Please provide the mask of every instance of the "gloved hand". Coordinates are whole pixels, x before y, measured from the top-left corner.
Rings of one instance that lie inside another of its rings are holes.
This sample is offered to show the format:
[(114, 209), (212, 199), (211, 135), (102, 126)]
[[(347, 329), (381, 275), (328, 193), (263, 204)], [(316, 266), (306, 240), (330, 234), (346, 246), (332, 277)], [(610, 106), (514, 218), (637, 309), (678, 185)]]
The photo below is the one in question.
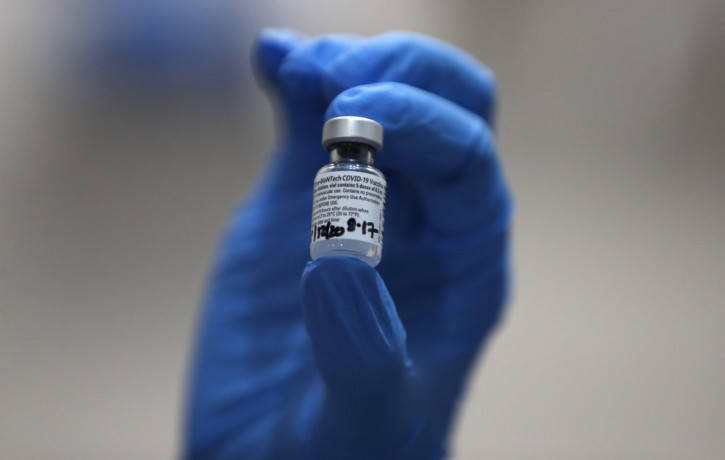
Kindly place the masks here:
[[(506, 297), (508, 277), (508, 234), (512, 201), (498, 161), (491, 125), (495, 89), (492, 74), (470, 56), (439, 41), (409, 33), (391, 33), (367, 39), (348, 36), (326, 36), (309, 40), (291, 31), (267, 30), (260, 35), (254, 54), (260, 78), (276, 101), (282, 127), (279, 144), (255, 191), (231, 221), (210, 281), (196, 351), (190, 394), (185, 451), (188, 458), (283, 459), (443, 459), (451, 422), (475, 356), (499, 319)], [(323, 121), (341, 115), (364, 116), (380, 122), (385, 130), (384, 148), (375, 161), (388, 180), (383, 258), (378, 272), (359, 260), (335, 257), (308, 262), (313, 177), (330, 158), (320, 144)]]

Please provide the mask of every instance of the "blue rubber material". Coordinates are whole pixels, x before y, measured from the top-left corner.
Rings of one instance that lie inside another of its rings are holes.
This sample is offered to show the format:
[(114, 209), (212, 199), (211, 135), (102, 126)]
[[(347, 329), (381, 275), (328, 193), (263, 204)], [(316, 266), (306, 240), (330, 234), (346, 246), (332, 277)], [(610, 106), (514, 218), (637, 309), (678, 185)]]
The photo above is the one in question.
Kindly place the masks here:
[[(253, 58), (260, 83), (274, 102), (281, 126), (278, 146), (251, 197), (234, 214), (221, 244), (204, 301), (189, 388), (184, 454), (185, 458), (304, 459), (444, 459), (451, 425), (474, 360), (500, 318), (510, 285), (509, 244), (512, 198), (501, 169), (491, 126), (496, 87), (491, 72), (463, 51), (429, 37), (399, 32), (368, 38), (338, 35), (308, 38), (289, 30), (265, 30), (259, 37)], [(385, 147), (375, 161), (388, 179), (384, 252), (378, 271), (355, 259), (333, 257), (307, 262), (313, 175), (329, 158), (319, 143), (323, 121), (339, 115), (358, 115), (378, 120), (385, 128)]]

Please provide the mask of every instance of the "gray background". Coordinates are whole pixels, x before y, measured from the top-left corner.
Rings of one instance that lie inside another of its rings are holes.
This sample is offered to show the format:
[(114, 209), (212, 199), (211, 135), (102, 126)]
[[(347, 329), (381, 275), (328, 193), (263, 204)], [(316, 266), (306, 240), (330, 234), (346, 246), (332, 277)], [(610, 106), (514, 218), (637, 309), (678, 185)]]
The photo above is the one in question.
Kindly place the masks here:
[[(507, 318), (472, 380), (452, 444), (456, 459), (725, 459), (725, 166), (725, 2), (712, 0), (520, 1), (334, 1), (206, 2), (209, 17), (192, 13), (185, 18), (219, 53), (228, 71), (182, 78), (152, 62), (128, 80), (123, 70), (98, 58), (109, 35), (134, 34), (105, 1), (4, 1), (0, 5), (0, 457), (18, 459), (159, 459), (177, 455), (185, 376), (197, 307), (217, 238), (231, 209), (250, 187), (273, 141), (272, 114), (252, 80), (247, 54), (255, 31), (264, 26), (289, 26), (314, 34), (337, 31), (372, 34), (396, 28), (432, 34), (464, 48), (491, 66), (499, 78), (501, 98), (498, 126), (503, 160), (518, 199), (515, 229), (516, 289)], [(227, 25), (209, 28), (221, 17)]]

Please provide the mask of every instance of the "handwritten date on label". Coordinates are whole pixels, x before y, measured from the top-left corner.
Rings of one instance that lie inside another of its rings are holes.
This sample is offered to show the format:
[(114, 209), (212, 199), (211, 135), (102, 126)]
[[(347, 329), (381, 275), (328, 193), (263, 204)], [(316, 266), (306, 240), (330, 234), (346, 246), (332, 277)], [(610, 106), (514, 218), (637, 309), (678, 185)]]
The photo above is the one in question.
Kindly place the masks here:
[[(328, 221), (325, 225), (318, 226), (314, 225), (311, 232), (311, 238), (312, 242), (323, 238), (327, 240), (337, 237), (342, 237), (346, 232), (345, 227), (332, 225), (332, 223)], [(352, 233), (359, 229), (363, 235), (369, 234), (372, 240), (379, 231), (375, 226), (374, 222), (363, 221), (362, 223), (358, 223), (354, 217), (347, 220), (347, 232)]]

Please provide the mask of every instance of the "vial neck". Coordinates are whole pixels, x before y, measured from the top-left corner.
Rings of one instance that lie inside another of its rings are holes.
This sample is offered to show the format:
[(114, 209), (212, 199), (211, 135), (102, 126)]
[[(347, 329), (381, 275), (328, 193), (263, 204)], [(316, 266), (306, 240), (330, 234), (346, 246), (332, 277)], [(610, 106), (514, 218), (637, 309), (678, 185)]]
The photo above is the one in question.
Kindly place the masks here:
[(330, 147), (331, 163), (360, 163), (369, 165), (373, 165), (373, 156), (375, 152), (370, 146), (364, 144), (353, 142), (341, 142)]

